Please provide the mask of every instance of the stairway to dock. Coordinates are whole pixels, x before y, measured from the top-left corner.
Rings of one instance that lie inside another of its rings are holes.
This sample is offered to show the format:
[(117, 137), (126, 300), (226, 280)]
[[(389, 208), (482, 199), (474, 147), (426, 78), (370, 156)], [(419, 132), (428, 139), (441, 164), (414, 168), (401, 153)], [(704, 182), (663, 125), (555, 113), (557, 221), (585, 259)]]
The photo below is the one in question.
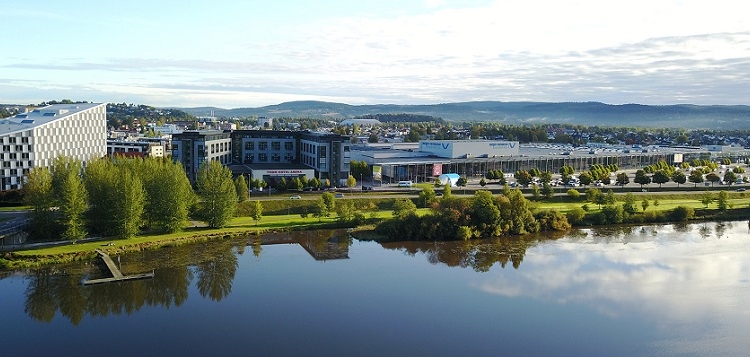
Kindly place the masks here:
[(124, 275), (119, 269), (109, 255), (98, 248), (96, 251), (104, 262), (113, 277), (107, 278), (85, 280), (82, 285), (89, 285), (112, 282), (152, 278), (154, 277), (154, 272), (148, 273), (128, 275)]

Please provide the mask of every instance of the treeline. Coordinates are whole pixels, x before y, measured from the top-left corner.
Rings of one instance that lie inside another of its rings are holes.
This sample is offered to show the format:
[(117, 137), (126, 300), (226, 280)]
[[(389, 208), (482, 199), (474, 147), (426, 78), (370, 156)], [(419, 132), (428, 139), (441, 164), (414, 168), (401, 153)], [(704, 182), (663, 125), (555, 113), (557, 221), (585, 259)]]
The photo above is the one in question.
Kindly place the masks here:
[(369, 114), (358, 116), (356, 116), (352, 119), (376, 119), (382, 122), (405, 123), (418, 123), (422, 122), (427, 123), (438, 123), (442, 124), (446, 122), (443, 118), (426, 115), (415, 114), (401, 113), (390, 113), (388, 114)]
[(200, 169), (196, 183), (197, 191), (193, 190), (180, 164), (163, 158), (105, 158), (88, 162), (84, 170), (81, 161), (61, 156), (55, 159), (50, 167), (35, 167), (29, 174), (25, 188), (25, 201), (31, 208), (31, 239), (36, 240), (53, 240), (59, 237), (74, 241), (93, 234), (121, 238), (130, 238), (145, 230), (169, 233), (181, 230), (192, 213), (193, 218), (207, 222), (213, 228), (223, 227), (233, 216), (238, 200), (238, 194), (229, 169), (214, 161), (209, 162)]

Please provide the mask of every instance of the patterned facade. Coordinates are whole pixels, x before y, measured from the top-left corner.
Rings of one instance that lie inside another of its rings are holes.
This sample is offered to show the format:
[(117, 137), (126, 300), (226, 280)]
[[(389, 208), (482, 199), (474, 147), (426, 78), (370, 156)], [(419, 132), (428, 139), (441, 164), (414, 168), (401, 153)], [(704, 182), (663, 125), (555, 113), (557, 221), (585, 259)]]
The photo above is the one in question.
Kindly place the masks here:
[(0, 119), (0, 139), (2, 162), (0, 189), (5, 190), (21, 188), (28, 173), (33, 167), (49, 167), (55, 157), (64, 156), (82, 161), (84, 164), (90, 160), (100, 158), (106, 155), (106, 137), (107, 133), (106, 114), (106, 103), (78, 103), (74, 104), (57, 104), (37, 109), (8, 118)]

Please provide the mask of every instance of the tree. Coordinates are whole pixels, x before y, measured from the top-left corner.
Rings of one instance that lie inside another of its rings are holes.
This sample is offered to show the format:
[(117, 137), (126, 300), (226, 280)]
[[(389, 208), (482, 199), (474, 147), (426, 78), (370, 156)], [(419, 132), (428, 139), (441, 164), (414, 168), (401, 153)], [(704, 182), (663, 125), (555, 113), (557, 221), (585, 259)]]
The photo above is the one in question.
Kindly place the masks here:
[(544, 182), (542, 186), (541, 193), (545, 198), (550, 199), (554, 197), (554, 190), (551, 185), (547, 182)]
[(255, 222), (255, 223), (257, 227), (259, 221), (261, 220), (263, 212), (263, 206), (261, 202), (257, 200), (256, 200), (253, 206), (252, 212), (251, 213), (251, 217)]
[(406, 218), (407, 216), (415, 214), (417, 208), (415, 204), (411, 200), (407, 199), (396, 199), (393, 204), (393, 215), (395, 218), (402, 219)]
[(319, 219), (319, 223), (322, 219), (322, 217), (328, 217), (330, 214), (328, 208), (328, 206), (324, 200), (323, 197), (322, 197), (317, 200), (315, 205), (313, 208), (313, 216)]
[(63, 238), (74, 242), (79, 239), (85, 238), (87, 233), (85, 228), (84, 219), (84, 212), (88, 209), (87, 198), (85, 187), (81, 178), (77, 172), (71, 170), (66, 172), (66, 176), (61, 178), (58, 207), (61, 218), (61, 224), (64, 229), (62, 235)]
[(587, 200), (590, 202), (595, 203), (598, 201), (599, 196), (603, 195), (602, 194), (600, 190), (596, 188), (591, 188), (586, 191)]
[(640, 169), (636, 171), (634, 182), (640, 184), (642, 189), (644, 184), (645, 185), (651, 183), (651, 178), (646, 174), (645, 170)]
[(671, 177), (672, 181), (678, 184), (678, 188), (682, 184), (686, 183), (687, 179), (686, 175), (683, 172), (679, 171), (674, 171), (674, 172)]
[(669, 182), (670, 178), (666, 171), (664, 170), (657, 170), (652, 176), (652, 182), (659, 184), (660, 189), (663, 183), (665, 183)]
[(593, 181), (593, 177), (590, 172), (582, 172), (579, 176), (580, 183), (584, 185), (590, 185)]
[(627, 173), (623, 172), (620, 173), (616, 175), (616, 183), (621, 186), (623, 186), (629, 183), (630, 181), (628, 176)]
[(607, 205), (614, 205), (616, 202), (616, 198), (614, 193), (611, 189), (609, 190), (608, 190), (604, 198), (604, 203)]
[(728, 195), (727, 191), (723, 190), (721, 190), (718, 195), (717, 198), (718, 209), (722, 211), (726, 211), (727, 210), (729, 206), (728, 201)]
[(239, 175), (234, 181), (235, 188), (238, 202), (243, 202), (247, 200), (249, 196), (249, 191), (247, 182), (245, 179), (244, 175)]
[(204, 163), (199, 170), (196, 182), (198, 194), (201, 200), (200, 216), (212, 228), (220, 228), (225, 226), (233, 216), (237, 205), (236, 192), (230, 170), (217, 161), (210, 161)]
[(574, 189), (570, 189), (567, 191), (567, 195), (573, 199), (577, 199), (580, 197), (580, 193), (578, 190)]
[(623, 211), (626, 213), (631, 215), (636, 213), (637, 212), (635, 195), (634, 196), (631, 192), (627, 192), (625, 196), (623, 206)]
[(368, 143), (378, 143), (379, 139), (377, 135), (378, 134), (372, 133), (368, 136)]
[(732, 171), (728, 170), (727, 170), (723, 178), (723, 181), (730, 186), (737, 181), (737, 174)]
[(480, 237), (493, 237), (498, 236), (501, 232), (501, 214), (500, 210), (496, 204), (493, 196), (489, 191), (479, 190), (475, 192), (472, 202), (470, 215), (472, 225), (476, 230)]
[(450, 198), (452, 194), (452, 192), (450, 182), (447, 182), (443, 187), (443, 198)]
[(335, 211), (336, 204), (335, 197), (332, 193), (328, 192), (324, 192), (321, 196), (321, 198), (325, 204), (326, 205), (326, 209), (328, 213), (325, 217), (329, 217), (330, 213)]
[(481, 187), (485, 187), (487, 183), (485, 179), (486, 178), (482, 178), (479, 183)]
[(40, 239), (47, 240), (52, 238), (54, 233), (54, 212), (52, 209), (55, 205), (54, 193), (52, 190), (52, 174), (48, 168), (44, 167), (34, 167), (28, 174), (26, 183), (24, 185), (24, 203), (31, 207), (31, 222), (30, 226), (33, 236)]
[(436, 194), (432, 186), (425, 186), (419, 194), (419, 201), (423, 203), (424, 207), (428, 207), (431, 203), (435, 201), (436, 197)]
[(704, 180), (701, 170), (696, 169), (696, 170), (691, 171), (690, 175), (689, 176), (689, 181), (693, 183), (694, 183), (694, 187), (697, 187), (697, 184), (702, 183)]
[(645, 212), (647, 208), (648, 208), (650, 204), (648, 200), (649, 199), (644, 198), (641, 203), (642, 208), (644, 212)]
[(524, 170), (520, 170), (515, 173), (514, 177), (518, 183), (522, 186), (526, 186), (529, 185), (532, 180), (532, 176), (531, 175), (528, 171)]
[(464, 187), (466, 186), (468, 182), (466, 178), (462, 176), (457, 180), (456, 185), (459, 187)]
[[(125, 239), (134, 237), (139, 231), (142, 221), (141, 219), (144, 211), (145, 201), (145, 193), (142, 182), (134, 172), (125, 167), (118, 167), (118, 171), (117, 178), (115, 182), (117, 186), (114, 202), (116, 208), (114, 217), (115, 223), (113, 228), (116, 237)], [(231, 186), (231, 194), (230, 199), (236, 205), (236, 198), (233, 184)], [(231, 173), (230, 175), (230, 185), (231, 183)]]
[(336, 205), (337, 220), (341, 221), (349, 221), (354, 217), (356, 210), (352, 201), (351, 200), (347, 200)]
[(700, 201), (704, 206), (704, 208), (708, 208), (708, 206), (712, 203), (714, 199), (713, 195), (710, 191), (706, 191), (702, 194), (701, 195)]
[(351, 175), (349, 175), (346, 181), (347, 187), (351, 188), (350, 189), (356, 186), (357, 182), (357, 180)]
[[(141, 175), (147, 199), (145, 203), (144, 213), (147, 220), (152, 227), (167, 232), (175, 232), (181, 230), (184, 226), (190, 210), (196, 203), (195, 194), (181, 164), (167, 160), (161, 160), (148, 157), (144, 162), (147, 172), (142, 172)], [(87, 178), (92, 165), (90, 162), (87, 171)], [(245, 188), (245, 197), (247, 197), (247, 188)]]
[(540, 182), (545, 183), (550, 183), (552, 180), (552, 173), (548, 171), (544, 171), (540, 173), (539, 178)]
[(706, 175), (706, 180), (710, 182), (711, 182), (712, 188), (714, 184), (715, 183), (719, 181), (720, 181), (720, 177), (715, 173), (712, 172)]

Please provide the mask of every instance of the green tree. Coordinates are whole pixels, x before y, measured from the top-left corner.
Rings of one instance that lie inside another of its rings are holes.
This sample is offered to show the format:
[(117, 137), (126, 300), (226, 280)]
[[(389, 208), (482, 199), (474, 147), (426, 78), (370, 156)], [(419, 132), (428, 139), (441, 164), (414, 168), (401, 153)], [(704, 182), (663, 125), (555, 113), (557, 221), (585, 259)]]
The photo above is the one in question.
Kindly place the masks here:
[(674, 172), (671, 177), (672, 181), (678, 184), (678, 188), (682, 184), (686, 183), (687, 179), (686, 175), (683, 172), (679, 171), (674, 171)]
[(339, 202), (336, 206), (337, 219), (340, 221), (350, 221), (355, 216), (356, 210), (352, 201), (350, 200), (346, 200), (343, 202)]
[(641, 206), (644, 212), (646, 211), (650, 204), (648, 200), (649, 199), (644, 198), (641, 202)]
[(552, 180), (552, 173), (548, 171), (544, 171), (540, 173), (539, 178), (540, 182), (545, 183), (550, 183)]
[(722, 211), (726, 211), (729, 207), (728, 200), (728, 195), (727, 191), (723, 190), (721, 190), (718, 194), (717, 199), (718, 209)]
[(586, 191), (587, 200), (590, 202), (595, 203), (599, 200), (599, 196), (603, 195), (602, 194), (600, 190), (596, 188), (591, 188)]
[(580, 183), (584, 185), (590, 185), (594, 180), (594, 179), (591, 173), (589, 172), (582, 172), (579, 176)]
[(567, 191), (567, 195), (573, 199), (577, 199), (580, 197), (580, 193), (578, 190), (574, 189), (570, 189)]
[(731, 186), (733, 184), (737, 181), (737, 174), (730, 170), (727, 170), (725, 174), (724, 175), (723, 180), (726, 184)]
[[(124, 168), (118, 168), (118, 175), (116, 181), (117, 188), (114, 203), (116, 208), (114, 217), (115, 223), (114, 228), (116, 237), (121, 238), (132, 238), (139, 232), (145, 205), (145, 193), (142, 182), (133, 171)], [(234, 196), (234, 188), (232, 185), (232, 201), (236, 200), (236, 196)]]
[(456, 183), (457, 186), (460, 187), (466, 187), (466, 186), (468, 182), (466, 178), (462, 176), (461, 178), (460, 176)]
[(526, 186), (530, 184), (532, 180), (532, 176), (528, 171), (524, 170), (520, 170), (515, 173), (514, 177), (518, 183), (518, 184), (522, 186)]
[(53, 208), (55, 204), (54, 192), (52, 190), (52, 174), (48, 168), (44, 167), (34, 167), (28, 174), (26, 183), (24, 185), (24, 203), (31, 207), (31, 222), (30, 226), (33, 237), (43, 240), (48, 240), (52, 238), (54, 233), (54, 213)]
[(378, 143), (379, 139), (377, 135), (378, 134), (372, 133), (368, 136), (368, 143)]
[(713, 186), (716, 182), (720, 181), (720, 177), (715, 173), (711, 172), (706, 175), (706, 180), (710, 182), (711, 182), (711, 186), (713, 187)]
[(321, 196), (321, 198), (326, 206), (326, 213), (328, 213), (324, 216), (326, 217), (330, 216), (330, 213), (335, 211), (336, 204), (335, 197), (332, 193), (328, 192), (324, 192)]
[(623, 172), (620, 173), (616, 175), (616, 183), (621, 186), (627, 185), (630, 181), (628, 176), (627, 173)]
[(528, 200), (524, 198), (520, 190), (517, 189), (512, 191), (508, 200), (501, 209), (503, 216), (505, 228), (503, 231), (515, 235), (519, 235), (536, 232), (539, 230), (539, 224), (532, 214)]
[(261, 202), (257, 200), (253, 203), (253, 208), (251, 213), (251, 217), (255, 222), (255, 223), (257, 227), (259, 221), (262, 219), (263, 213), (263, 206)]
[(586, 214), (584, 210), (580, 207), (571, 207), (566, 214), (566, 215), (570, 224), (580, 224), (583, 220)]
[(485, 187), (487, 183), (485, 179), (486, 178), (482, 178), (479, 183), (481, 187)]
[(614, 193), (611, 189), (607, 191), (607, 192), (604, 199), (604, 204), (609, 205), (614, 205), (616, 202), (616, 198)]
[(393, 204), (393, 216), (396, 218), (403, 219), (411, 215), (415, 214), (417, 208), (415, 204), (411, 200), (407, 199), (396, 199)]
[(212, 228), (220, 228), (225, 226), (233, 216), (236, 208), (237, 202), (236, 192), (230, 170), (217, 161), (204, 162), (198, 173), (196, 183), (197, 191), (201, 201), (199, 213), (202, 218)]
[(690, 175), (689, 176), (689, 181), (693, 183), (694, 183), (694, 187), (697, 187), (697, 184), (702, 183), (704, 180), (703, 175), (701, 170), (696, 169), (696, 170), (691, 171)]
[(320, 197), (316, 202), (314, 207), (313, 208), (313, 213), (312, 213), (314, 217), (318, 218), (319, 222), (322, 220), (322, 217), (327, 217), (330, 215), (330, 211), (328, 210), (328, 206), (324, 200), (322, 196), (321, 198)]
[(62, 237), (67, 240), (75, 241), (86, 237), (87, 232), (85, 228), (84, 214), (88, 208), (86, 190), (83, 182), (77, 171), (66, 171), (66, 176), (61, 178), (59, 197), (59, 201), (58, 205), (63, 229)]
[(347, 187), (351, 188), (350, 189), (356, 186), (357, 182), (357, 180), (351, 175), (349, 175), (346, 181)]
[(473, 226), (480, 237), (495, 237), (500, 235), (501, 231), (501, 214), (500, 210), (496, 204), (493, 196), (489, 191), (481, 190), (475, 191), (470, 213), (472, 226)]
[(657, 170), (652, 176), (652, 182), (659, 184), (660, 189), (663, 183), (665, 183), (669, 182), (670, 178), (666, 171), (664, 170)]
[(443, 196), (443, 198), (450, 198), (452, 194), (451, 186), (450, 185), (450, 181), (443, 186), (443, 192), (442, 190)]
[(627, 192), (625, 196), (623, 204), (623, 211), (626, 213), (631, 215), (636, 213), (637, 212), (636, 201), (635, 194), (634, 196), (631, 192)]
[(640, 184), (642, 188), (644, 184), (645, 185), (651, 183), (651, 179), (652, 178), (647, 175), (645, 170), (640, 169), (636, 171), (634, 182)]
[(713, 194), (711, 192), (707, 191), (705, 191), (702, 195), (701, 193), (700, 201), (704, 206), (704, 208), (708, 208), (709, 205), (713, 202), (714, 198)]
[(430, 204), (436, 200), (436, 194), (432, 186), (425, 186), (419, 194), (419, 202), (420, 202), (425, 206), (423, 207), (428, 207)]
[(541, 191), (541, 193), (545, 198), (550, 199), (554, 197), (554, 190), (551, 185), (547, 182), (544, 182)]

